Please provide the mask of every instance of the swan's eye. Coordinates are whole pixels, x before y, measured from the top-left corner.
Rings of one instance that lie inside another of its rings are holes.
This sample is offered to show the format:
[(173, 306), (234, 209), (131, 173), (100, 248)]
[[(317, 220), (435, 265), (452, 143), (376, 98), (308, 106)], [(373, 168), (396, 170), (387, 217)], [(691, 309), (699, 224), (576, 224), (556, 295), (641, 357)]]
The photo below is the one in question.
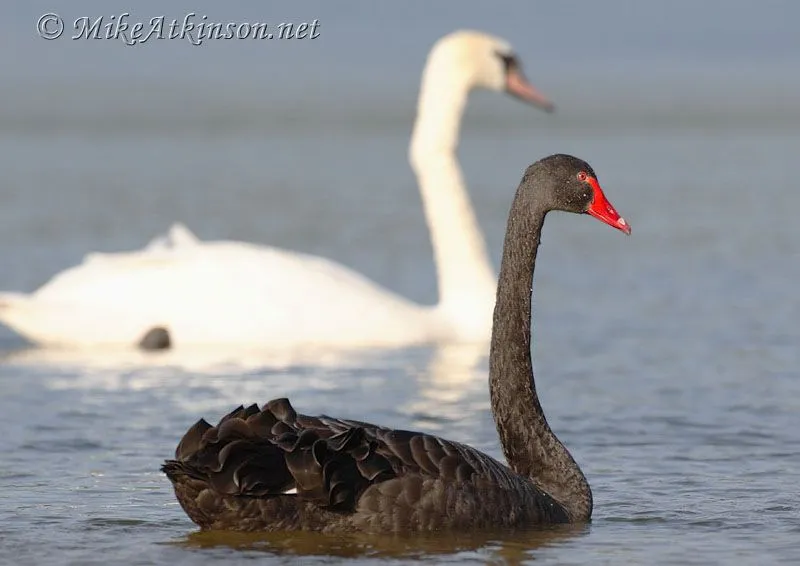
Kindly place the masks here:
[(588, 178), (588, 174), (586, 172), (582, 171), (577, 174), (577, 179), (581, 182), (586, 182)]
[(520, 67), (518, 60), (514, 54), (496, 52), (496, 54), (501, 60), (507, 73)]

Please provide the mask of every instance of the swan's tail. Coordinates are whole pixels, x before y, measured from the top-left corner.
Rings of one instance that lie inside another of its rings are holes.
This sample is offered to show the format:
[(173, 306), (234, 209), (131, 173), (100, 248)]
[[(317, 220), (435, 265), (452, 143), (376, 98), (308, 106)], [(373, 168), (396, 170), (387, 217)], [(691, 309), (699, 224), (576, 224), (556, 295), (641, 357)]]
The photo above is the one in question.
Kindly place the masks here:
[(3, 315), (5, 313), (23, 308), (29, 303), (30, 299), (29, 295), (23, 293), (11, 292), (0, 292), (0, 320), (3, 320)]
[(171, 343), (171, 337), (166, 329), (159, 327), (153, 328), (143, 336), (136, 323), (125, 325), (110, 326), (106, 323), (111, 315), (102, 309), (86, 310), (75, 304), (43, 300), (35, 295), (12, 292), (0, 292), (0, 322), (22, 337), (38, 345), (63, 346), (80, 346), (104, 344), (133, 344), (134, 337), (143, 339), (142, 349), (167, 349)]
[(11, 292), (0, 292), (0, 322), (12, 329), (18, 333), (25, 334), (21, 330), (20, 326), (27, 317), (30, 312), (30, 308), (32, 301), (31, 296), (23, 293)]

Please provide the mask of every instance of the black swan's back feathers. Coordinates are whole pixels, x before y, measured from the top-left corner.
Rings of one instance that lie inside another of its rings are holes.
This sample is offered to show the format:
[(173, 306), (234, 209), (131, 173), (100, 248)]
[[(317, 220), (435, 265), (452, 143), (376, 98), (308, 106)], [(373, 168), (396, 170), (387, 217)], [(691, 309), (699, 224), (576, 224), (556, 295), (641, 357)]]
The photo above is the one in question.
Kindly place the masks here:
[(248, 530), (302, 529), (325, 530), (428, 530), (456, 526), (467, 528), (508, 527), (543, 522), (568, 522), (563, 508), (532, 484), (492, 458), (465, 445), (417, 432), (394, 430), (362, 422), (297, 414), (287, 399), (275, 399), (260, 409), (255, 405), (239, 407), (221, 419), (215, 428), (202, 419), (189, 429), (177, 447), (174, 460), (167, 461), (162, 468), (172, 482), (179, 500), (189, 516), (202, 527)]

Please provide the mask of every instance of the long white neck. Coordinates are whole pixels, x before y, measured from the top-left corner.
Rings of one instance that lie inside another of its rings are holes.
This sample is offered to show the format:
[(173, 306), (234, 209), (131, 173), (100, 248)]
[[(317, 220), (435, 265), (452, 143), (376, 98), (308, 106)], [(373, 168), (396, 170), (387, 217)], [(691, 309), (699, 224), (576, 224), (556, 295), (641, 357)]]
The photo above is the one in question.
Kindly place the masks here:
[(496, 283), (496, 276), (487, 252), (487, 247), (463, 181), (463, 177), (456, 156), (461, 120), (469, 92), (467, 79), (460, 80), (434, 63), (427, 66), (423, 75), (416, 119), (410, 145), (410, 160), (419, 184), (426, 220), (429, 228), (437, 273), (439, 296), (438, 309), (457, 326), (458, 332), (473, 336), (489, 336)]

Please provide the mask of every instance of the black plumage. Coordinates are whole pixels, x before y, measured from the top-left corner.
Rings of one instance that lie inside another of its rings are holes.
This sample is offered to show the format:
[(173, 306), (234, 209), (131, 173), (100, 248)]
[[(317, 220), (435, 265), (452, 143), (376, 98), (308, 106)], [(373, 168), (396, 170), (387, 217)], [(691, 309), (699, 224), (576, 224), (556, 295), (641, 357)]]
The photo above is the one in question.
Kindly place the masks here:
[[(405, 532), (413, 531), (513, 529), (545, 524), (589, 521), (592, 510), (592, 494), (585, 477), (565, 447), (550, 430), (536, 395), (530, 351), (531, 283), (542, 224), (547, 211), (590, 212), (600, 187), (589, 165), (573, 156), (553, 155), (527, 168), (511, 208), (498, 287), (490, 356), (490, 394), (494, 416), (508, 467), (469, 446), (420, 432), (392, 429), (358, 421), (298, 414), (287, 399), (276, 399), (263, 406), (238, 407), (213, 427), (202, 419), (189, 429), (177, 447), (174, 460), (167, 461), (162, 468), (172, 482), (180, 504), (192, 520), (203, 529)], [(587, 175), (597, 185), (587, 185)]]

